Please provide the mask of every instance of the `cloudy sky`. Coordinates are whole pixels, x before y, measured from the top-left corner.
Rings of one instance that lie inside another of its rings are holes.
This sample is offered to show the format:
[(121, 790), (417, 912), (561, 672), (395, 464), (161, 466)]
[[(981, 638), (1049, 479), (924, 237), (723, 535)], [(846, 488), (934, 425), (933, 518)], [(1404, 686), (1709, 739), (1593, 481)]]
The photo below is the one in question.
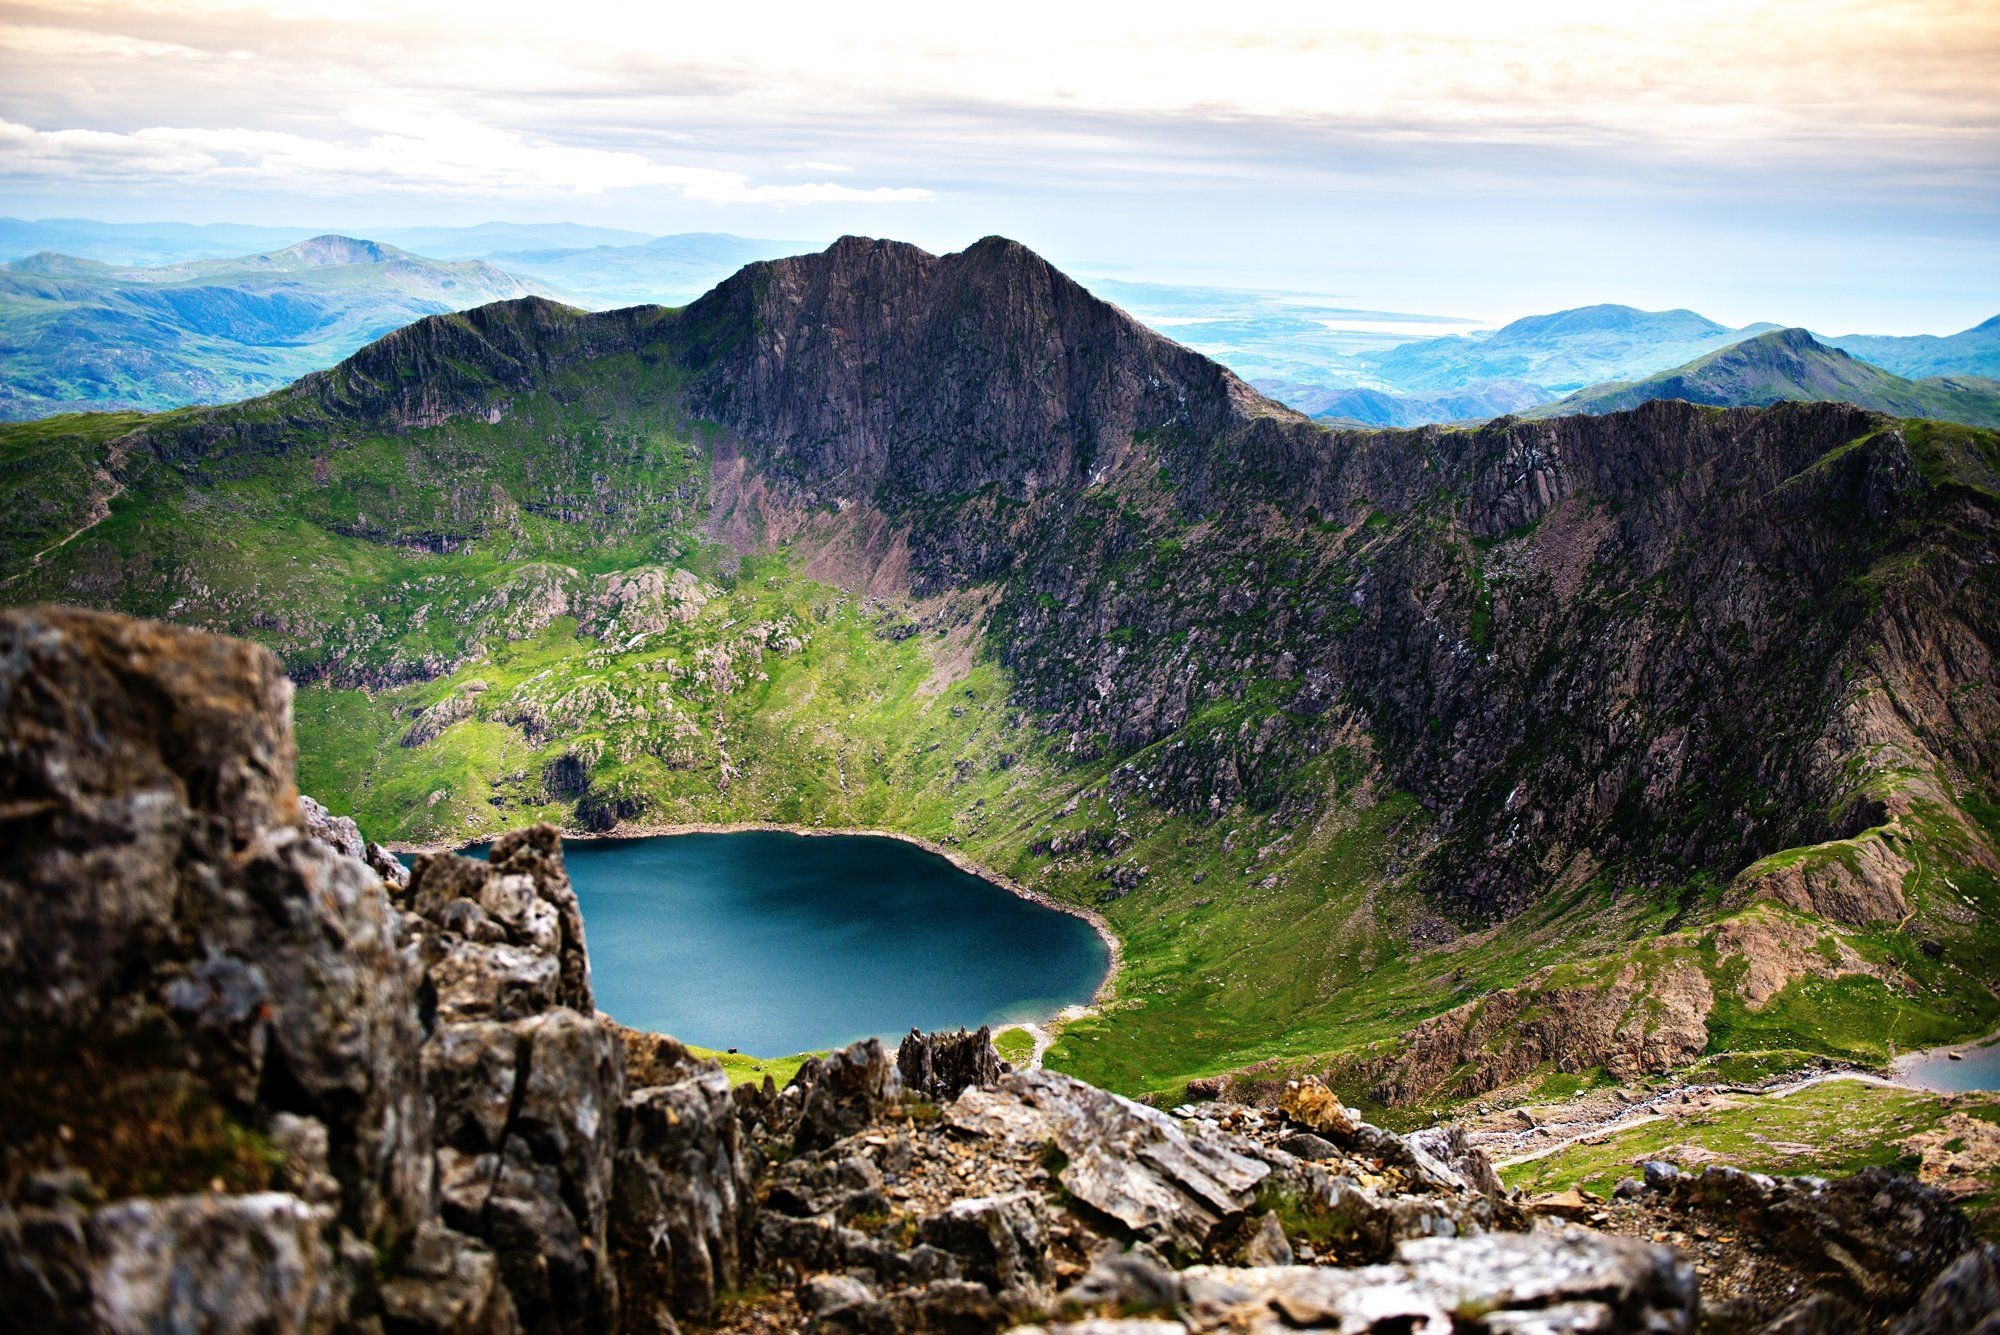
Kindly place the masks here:
[(659, 232), (713, 230), (820, 241), (844, 231), (896, 236), (944, 250), (997, 231), (1096, 274), (1314, 290), (1370, 306), (1496, 318), (1603, 299), (1810, 325), (1825, 332), (1948, 332), (2000, 312), (2000, 0), (1676, 0), (1671, 4), (1402, 0), (1386, 3), (911, 4), (612, 4), (591, 0), (279, 0), (0, 1), (0, 214), (276, 223), (353, 231), (418, 224), (574, 220)]

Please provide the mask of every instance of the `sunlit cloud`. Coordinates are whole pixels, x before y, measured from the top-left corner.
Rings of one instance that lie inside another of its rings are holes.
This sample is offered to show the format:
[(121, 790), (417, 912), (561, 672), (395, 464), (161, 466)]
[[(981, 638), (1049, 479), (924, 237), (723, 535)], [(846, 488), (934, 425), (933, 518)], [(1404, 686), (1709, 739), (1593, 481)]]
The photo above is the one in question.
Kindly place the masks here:
[[(1690, 303), (1696, 283), (1773, 292), (1807, 254), (1889, 310), (1921, 288), (1958, 312), (1953, 292), (1991, 291), (2000, 222), (2000, 0), (1677, 0), (1673, 5), (1613, 6), (1598, 0), (1405, 0), (1390, 5), (1317, 0), (1116, 3), (1016, 0), (1003, 11), (926, 3), (635, 6), (595, 0), (0, 0), (0, 189), (70, 213), (170, 200), (175, 214), (321, 219), (330, 200), (352, 217), (474, 221), (491, 216), (582, 217), (623, 226), (802, 236), (865, 229), (947, 246), (1006, 229), (1070, 257), (1231, 266), (1247, 279), (1350, 285), (1362, 265), (1399, 285), (1378, 299), (1406, 310), (1417, 282), (1445, 286), (1440, 308), (1468, 310), (1468, 284), (1496, 293), (1485, 309), (1504, 314), (1522, 290)], [(1800, 268), (1789, 293), (1826, 278)]]
[(524, 191), (593, 195), (616, 190), (651, 188), (673, 191), (690, 200), (716, 204), (911, 203), (931, 199), (934, 192), (921, 187), (854, 187), (832, 183), (756, 183), (743, 173), (671, 165), (637, 154), (534, 141), (459, 117), (405, 114), (364, 107), (350, 112), (347, 120), (366, 135), (346, 143), (279, 131), (155, 126), (124, 132), (73, 129), (47, 131), (0, 120), (0, 174), (22, 178), (95, 179), (139, 184), (154, 178), (205, 179), (221, 184), (293, 185), (308, 193), (363, 187), (403, 187), (503, 195)]

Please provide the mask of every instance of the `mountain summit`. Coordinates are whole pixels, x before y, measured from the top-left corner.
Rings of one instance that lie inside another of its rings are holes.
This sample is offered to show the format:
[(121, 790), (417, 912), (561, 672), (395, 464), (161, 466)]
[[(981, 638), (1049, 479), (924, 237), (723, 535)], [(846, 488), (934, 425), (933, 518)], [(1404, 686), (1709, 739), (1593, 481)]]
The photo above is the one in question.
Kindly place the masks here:
[(1939, 419), (2000, 426), (2000, 382), (1969, 377), (1942, 377), (1918, 381), (1907, 380), (1822, 343), (1801, 327), (1774, 331), (1737, 343), (1681, 367), (1629, 384), (1609, 384), (1588, 389), (1534, 411), (1537, 416), (1576, 412), (1599, 413), (1623, 410), (1654, 399), (1678, 399), (1715, 406), (1763, 406), (1783, 401), (1839, 401), (1898, 416)]
[[(1030, 887), (1101, 914), (1127, 947), (1118, 1009), (1065, 1029), (1058, 1061), (1111, 1085), (1177, 1095), (1187, 1076), (1306, 1057), (1387, 1104), (1466, 1098), (1553, 1068), (1634, 1078), (1751, 1044), (1871, 1059), (1882, 1006), (1938, 1041), (1991, 1026), (2000, 915), (1966, 910), (2000, 866), (1986, 804), (2000, 765), (1999, 448), (1991, 434), (1822, 403), (1717, 410), (1652, 400), (1624, 413), (1403, 432), (1331, 432), (1261, 398), (1216, 364), (1145, 329), (1019, 245), (996, 237), (943, 257), (900, 243), (849, 237), (818, 254), (752, 264), (692, 306), (589, 313), (534, 297), (421, 320), (285, 390), (248, 403), (124, 423), (77, 421), (0, 434), (7, 599), (81, 602), (239, 631), (277, 650), (295, 679), (310, 786), (398, 839), (452, 844), (532, 819), (589, 831), (745, 819), (901, 831), (953, 846)], [(1757, 357), (1818, 356), (1791, 335), (1759, 341)]]

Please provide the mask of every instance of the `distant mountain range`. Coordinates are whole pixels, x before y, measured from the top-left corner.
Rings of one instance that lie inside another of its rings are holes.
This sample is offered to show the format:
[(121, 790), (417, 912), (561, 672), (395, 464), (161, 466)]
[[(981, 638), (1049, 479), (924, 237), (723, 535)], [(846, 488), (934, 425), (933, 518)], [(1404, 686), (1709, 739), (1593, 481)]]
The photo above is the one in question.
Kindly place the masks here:
[(268, 253), (140, 268), (45, 252), (0, 267), (0, 417), (18, 419), (74, 410), (120, 408), (155, 409), (233, 399), (266, 392), (336, 362), (373, 339), (422, 317), (530, 294), (535, 289), (483, 261), (435, 261), (377, 242), (323, 235)]
[(1897, 416), (1945, 420), (1975, 425), (2000, 425), (2000, 380), (1974, 376), (1938, 376), (1912, 381), (1820, 343), (1805, 329), (1781, 329), (1736, 343), (1676, 368), (1632, 382), (1599, 385), (1525, 412), (1523, 416), (1544, 417), (1579, 413), (1600, 414), (1625, 410), (1653, 400), (1671, 399), (1722, 407), (1765, 406), (1784, 401), (1843, 402)]
[(1570, 391), (1607, 380), (1633, 378), (1676, 364), (1777, 326), (1764, 324), (1732, 329), (1687, 310), (1649, 312), (1622, 305), (1597, 305), (1519, 319), (1490, 333), (1425, 340), (1395, 348), (1369, 362), (1371, 371), (1386, 384), (1405, 394), (1463, 391), (1484, 381), (1503, 380), (1533, 384), (1553, 393)]
[(1318, 386), (1278, 385), (1259, 381), (1259, 386), (1266, 392), (1328, 425), (1410, 427), (1428, 424), (1479, 421), (1537, 406), (1547, 400), (1544, 388), (1524, 381), (1490, 380), (1460, 392), (1403, 395), (1372, 388), (1332, 389)]
[[(0, 261), (16, 260), (45, 250), (127, 266), (151, 266), (193, 259), (226, 258), (280, 249), (337, 229), (224, 224), (116, 223), (84, 219), (26, 220), (0, 217)], [(646, 233), (568, 223), (528, 224), (497, 222), (462, 227), (358, 228), (373, 239), (430, 257), (448, 259), (486, 258), (499, 251), (628, 244), (650, 240)]]
[[(167, 407), (253, 395), (335, 362), (387, 330), (425, 315), (532, 292), (596, 310), (637, 304), (686, 305), (743, 265), (810, 249), (810, 243), (705, 232), (663, 236), (571, 223), (497, 223), (388, 230), (365, 242), (268, 227), (0, 219), (0, 307), (0, 417), (36, 416), (75, 407)], [(1513, 412), (1547, 416), (1664, 392), (1657, 383), (1680, 375), (1703, 402), (1771, 402), (1728, 394), (1841, 395), (1890, 411), (1984, 421), (1979, 377), (2000, 377), (2000, 316), (1951, 336), (1812, 335), (1817, 344), (1845, 350), (1852, 367), (1695, 366), (1711, 355), (1780, 329), (1766, 322), (1732, 328), (1688, 310), (1650, 311), (1609, 303), (1535, 315), (1486, 331), (1461, 318), (1357, 308), (1331, 296), (1094, 278), (1088, 288), (1187, 346), (1221, 361), (1281, 402), (1334, 425), (1397, 427), (1478, 421)], [(1868, 363), (1903, 383), (1889, 388), (1864, 374)]]
[(1970, 329), (1948, 336), (1919, 335), (1906, 337), (1854, 335), (1821, 340), (1844, 349), (1854, 356), (1902, 376), (1917, 377), (1948, 375), (2000, 376), (2000, 314)]
[(814, 248), (807, 242), (740, 237), (722, 233), (690, 233), (615, 244), (498, 251), (485, 256), (490, 262), (546, 288), (573, 294), (583, 305), (602, 308), (643, 304), (678, 306), (691, 302), (747, 263), (799, 253)]
[[(1786, 399), (1840, 399), (1904, 415), (1986, 422), (1978, 379), (2000, 376), (2000, 317), (1951, 336), (1852, 336), (1822, 341), (1804, 331), (1759, 323), (1732, 329), (1687, 310), (1648, 312), (1620, 305), (1598, 305), (1520, 319), (1497, 330), (1412, 341), (1330, 365), (1335, 379), (1361, 378), (1364, 383), (1327, 385), (1259, 379), (1258, 388), (1321, 420), (1338, 424), (1398, 427), (1481, 420), (1511, 411), (1546, 417), (1574, 411), (1603, 411), (1656, 397), (1685, 397), (1701, 403), (1751, 405)], [(1794, 334), (1826, 353), (1834, 342), (1847, 354), (1837, 362), (1813, 358), (1795, 346)], [(1736, 348), (1754, 349), (1739, 359), (1721, 355)], [(1954, 377), (1949, 385), (1917, 378)], [(1773, 344), (1763, 342), (1775, 333), (1787, 336)]]

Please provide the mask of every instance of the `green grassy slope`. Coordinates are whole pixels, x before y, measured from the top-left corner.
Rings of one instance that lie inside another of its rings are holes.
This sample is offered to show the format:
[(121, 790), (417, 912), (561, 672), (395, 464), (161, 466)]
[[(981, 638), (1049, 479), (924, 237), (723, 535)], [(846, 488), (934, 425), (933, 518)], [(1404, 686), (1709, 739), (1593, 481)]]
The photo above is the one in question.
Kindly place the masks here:
[[(567, 755), (588, 761), (592, 810), (614, 820), (628, 799), (646, 825), (742, 821), (891, 829), (938, 841), (1013, 879), (1099, 910), (1125, 944), (1126, 966), (1109, 1007), (1066, 1028), (1047, 1060), (1110, 1087), (1175, 1097), (1186, 1078), (1253, 1067), (1250, 1079), (1326, 1070), (1367, 1101), (1369, 1064), (1422, 1020), (1594, 955), (1601, 971), (1677, 950), (1696, 954), (1722, 995), (1736, 966), (1696, 940), (1661, 944), (1660, 931), (1686, 928), (1685, 899), (1594, 881), (1492, 930), (1412, 953), (1427, 906), (1404, 882), (1428, 840), (1431, 818), (1407, 796), (1382, 787), (1365, 752), (1341, 749), (1308, 761), (1296, 782), (1331, 799), (1309, 818), (1242, 805), (1203, 821), (1131, 801), (1110, 783), (1112, 760), (1076, 761), (1029, 725), (1005, 670), (948, 615), (921, 616), (808, 579), (786, 551), (744, 560), (701, 537), (707, 446), (695, 423), (638, 433), (613, 426), (630, 403), (665, 392), (634, 367), (595, 401), (524, 400), (503, 423), (459, 422), (394, 439), (363, 437), (333, 458), (280, 456), (199, 488), (176, 470), (149, 470), (90, 534), (17, 573), (9, 598), (90, 587), (95, 570), (121, 572), (100, 586), (103, 602), (242, 631), (319, 670), (296, 697), (302, 785), (379, 837), (425, 843), (465, 841), (534, 818), (578, 824), (580, 807), (556, 768)], [(1885, 1012), (1903, 1016), (1899, 1047), (1979, 1033), (1996, 1021), (1987, 979), (1951, 962), (2000, 945), (1979, 934), (2000, 917), (2000, 887), (1950, 849), (1953, 829), (1920, 829), (1931, 890), (1975, 895), (1982, 909), (1963, 950), (1939, 964), (1896, 933), (1828, 929), (1930, 991), (1910, 1002), (1878, 978), (1800, 979), (1756, 1011), (1725, 1001), (1713, 1014), (1713, 1052), (1774, 1048), (1880, 1060)], [(130, 419), (86, 418), (0, 428), (0, 465), (42, 500), (10, 529), (11, 551), (40, 550), (82, 522), (77, 484)], [(693, 596), (656, 605), (611, 596), (619, 577), (683, 569)], [(1117, 832), (1119, 863), (1148, 869), (1137, 888), (1108, 901), (1099, 858), (1073, 852)], [(574, 502), (608, 476), (628, 504), (602, 515)], [(398, 681), (390, 667), (417, 658), (445, 668), (431, 680)], [(1699, 912), (1726, 921), (1713, 887)], [(1198, 714), (1186, 735), (1199, 736), (1217, 720)], [(1443, 1088), (1443, 1103), (1477, 1090)]]
[(1911, 381), (1815, 341), (1804, 329), (1776, 330), (1710, 353), (1683, 365), (1636, 381), (1593, 386), (1521, 414), (1530, 417), (1621, 411), (1654, 399), (1679, 399), (1712, 406), (1763, 406), (1784, 401), (1838, 401), (1897, 416), (1934, 419), (1989, 426), (2000, 425), (2000, 382), (1972, 376), (1947, 376)]
[[(1180, 506), (1171, 472), (1141, 452), (1130, 476), (1077, 488), (1015, 579), (866, 597), (815, 575), (848, 508), (828, 499), (773, 518), (769, 548), (747, 554), (712, 539), (721, 433), (677, 408), (693, 358), (601, 332), (655, 331), (661, 312), (585, 319), (547, 302), (436, 321), (422, 342), (396, 335), (334, 376), (224, 412), (62, 419), (0, 427), (0, 598), (74, 600), (250, 636), (283, 654), (296, 677), (302, 785), (380, 839), (453, 844), (538, 818), (580, 827), (745, 821), (897, 830), (941, 843), (999, 874), (1099, 913), (1126, 947), (1116, 996), (1062, 1033), (1048, 1061), (1112, 1088), (1177, 1098), (1189, 1077), (1237, 1071), (1246, 1082), (1324, 1070), (1356, 1101), (1395, 1098), (1404, 1117), (1502, 1088), (1589, 1084), (1665, 1031), (1658, 984), (1677, 978), (1710, 997), (1675, 1062), (1754, 1051), (1879, 1059), (1898, 1047), (1982, 1034), (2000, 1020), (1996, 795), (1900, 756), (1856, 750), (1840, 796), (1881, 805), (1868, 834), (1765, 857), (1751, 875), (1664, 882), (1584, 859), (1545, 869), (1547, 890), (1511, 919), (1454, 924), (1423, 880), (1447, 835), (1440, 816), (1388, 778), (1378, 730), (1396, 701), (1356, 702), (1363, 679), (1316, 702), (1266, 643), (1351, 642), (1368, 592), (1405, 577), (1427, 590), (1408, 635), (1373, 642), (1391, 656), (1437, 643), (1457, 663), (1520, 649), (1522, 678), (1539, 682), (1554, 669), (1507, 624), (1566, 570), (1563, 526), (1597, 523), (1596, 502), (1486, 540), (1457, 526), (1452, 496), (1343, 521), (1265, 513), (1223, 491), (1213, 514)], [(1973, 523), (2000, 493), (1996, 436), (1962, 427), (1874, 422), (1872, 437), (1900, 430), (1908, 452), (1885, 461), (1944, 498), (1822, 602), (1895, 616), (1937, 598), (1982, 607), (1994, 568), (1953, 565), (1966, 544), (1928, 527)], [(1860, 841), (1894, 847), (1908, 920), (1843, 924), (1776, 903), (1756, 878), (1855, 859)], [(1104, 693), (1156, 669), (1187, 707), (1140, 742), (1046, 723), (1064, 697), (1025, 690), (1025, 678)], [(1643, 580), (1565, 605), (1596, 640), (1647, 634), (1665, 646), (1686, 612)], [(1416, 475), (1487, 436), (1336, 442)], [(1022, 506), (988, 492), (912, 503), (912, 525), (973, 509), (1005, 539)], [(1599, 714), (1585, 702), (1519, 741), (1524, 764), (1581, 746)], [(1615, 1006), (1633, 1041), (1548, 1044), (1555, 1018)], [(1778, 499), (1865, 455), (1868, 439), (1843, 441), (1768, 492)], [(1702, 799), (1783, 818), (1755, 775)], [(1520, 1003), (1470, 1048), (1447, 1039), (1499, 1014), (1496, 988)], [(1454, 817), (1508, 809), (1503, 785), (1470, 795)], [(1941, 708), (1983, 728), (1982, 697), (1968, 688)], [(1153, 795), (1180, 780), (1213, 803), (1175, 805)], [(604, 340), (580, 357), (534, 330)], [(1449, 738), (1453, 722), (1417, 714), (1414, 729)], [(696, 350), (730, 331), (673, 329)], [(1220, 683), (1205, 696), (1184, 688), (1196, 670)], [(1101, 613), (1041, 634), (1079, 607)]]
[(320, 237), (280, 251), (228, 260), (189, 261), (153, 268), (128, 268), (44, 253), (0, 267), (0, 417), (17, 419), (91, 408), (157, 409), (233, 400), (275, 388), (336, 362), (371, 340), (423, 316), (523, 295), (531, 290), (506, 273), (480, 262), (447, 263), (348, 238)]

